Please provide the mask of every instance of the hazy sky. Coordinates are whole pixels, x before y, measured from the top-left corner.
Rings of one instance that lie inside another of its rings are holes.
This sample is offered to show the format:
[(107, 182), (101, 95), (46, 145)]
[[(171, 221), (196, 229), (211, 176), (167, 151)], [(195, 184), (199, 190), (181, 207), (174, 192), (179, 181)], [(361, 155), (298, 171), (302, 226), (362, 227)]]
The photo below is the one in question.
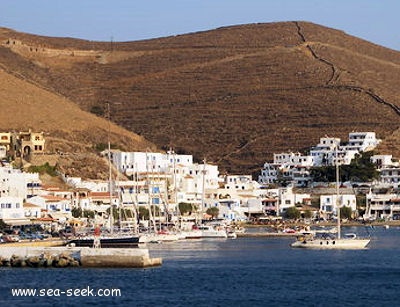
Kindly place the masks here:
[(109, 41), (125, 41), (145, 39), (213, 29), (217, 27), (247, 23), (304, 20), (344, 31), (347, 33), (393, 49), (400, 50), (400, 0), (211, 0), (25, 0), (0, 0), (0, 26), (11, 28), (23, 32), (42, 35), (81, 38), (90, 40)]

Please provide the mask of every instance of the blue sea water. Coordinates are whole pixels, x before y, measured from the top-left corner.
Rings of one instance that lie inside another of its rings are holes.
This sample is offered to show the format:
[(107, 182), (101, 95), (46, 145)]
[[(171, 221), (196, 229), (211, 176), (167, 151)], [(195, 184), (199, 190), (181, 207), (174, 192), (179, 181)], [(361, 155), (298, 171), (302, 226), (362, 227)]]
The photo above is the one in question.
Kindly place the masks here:
[[(289, 245), (294, 238), (241, 238), (233, 240), (188, 241), (150, 245), (150, 252), (153, 257), (163, 257), (162, 267), (143, 269), (92, 269), (82, 268), (60, 269), (0, 268), (0, 306), (114, 306), (364, 306), (396, 306), (400, 304), (398, 292), (400, 284), (400, 228), (394, 227), (387, 229), (378, 227), (370, 230), (373, 239), (369, 249), (352, 251), (338, 250), (314, 250), (292, 249)], [(13, 288), (58, 289), (65, 292), (69, 289), (104, 289), (120, 289), (122, 296), (114, 297), (84, 296), (76, 297), (63, 294), (56, 296), (15, 297), (10, 293)], [(345, 230), (349, 232), (362, 232), (363, 228), (354, 228)]]

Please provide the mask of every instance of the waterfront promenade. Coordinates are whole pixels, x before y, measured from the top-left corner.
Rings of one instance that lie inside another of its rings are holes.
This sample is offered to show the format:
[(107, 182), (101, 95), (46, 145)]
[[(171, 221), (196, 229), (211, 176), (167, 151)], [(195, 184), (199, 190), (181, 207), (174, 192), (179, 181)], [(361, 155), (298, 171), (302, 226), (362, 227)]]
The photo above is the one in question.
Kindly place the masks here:
[[(283, 229), (303, 230), (307, 228), (315, 229), (316, 228), (333, 227), (337, 226), (336, 222), (332, 221), (313, 223), (310, 224), (302, 222), (279, 221), (278, 223), (271, 222), (273, 223), (247, 224), (241, 226), (247, 230), (242, 233), (237, 233), (238, 238), (239, 237), (295, 237), (300, 233), (296, 232), (284, 232)], [(342, 222), (341, 227), (400, 227), (400, 223), (399, 219), (394, 221), (374, 221), (370, 222), (354, 221), (350, 221)]]

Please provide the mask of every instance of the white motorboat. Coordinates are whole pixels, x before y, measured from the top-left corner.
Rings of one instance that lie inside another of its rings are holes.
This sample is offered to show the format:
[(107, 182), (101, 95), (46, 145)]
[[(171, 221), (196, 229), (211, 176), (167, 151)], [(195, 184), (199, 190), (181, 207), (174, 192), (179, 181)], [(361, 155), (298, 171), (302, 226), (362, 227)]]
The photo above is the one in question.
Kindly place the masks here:
[(186, 232), (186, 239), (194, 239), (213, 238), (227, 238), (228, 236), (225, 228), (223, 227), (216, 227), (212, 225), (201, 225), (191, 230)]
[(152, 243), (167, 242), (171, 242), (179, 240), (180, 238), (178, 234), (166, 232), (160, 232), (156, 233), (148, 233), (140, 234), (139, 241), (141, 243)]

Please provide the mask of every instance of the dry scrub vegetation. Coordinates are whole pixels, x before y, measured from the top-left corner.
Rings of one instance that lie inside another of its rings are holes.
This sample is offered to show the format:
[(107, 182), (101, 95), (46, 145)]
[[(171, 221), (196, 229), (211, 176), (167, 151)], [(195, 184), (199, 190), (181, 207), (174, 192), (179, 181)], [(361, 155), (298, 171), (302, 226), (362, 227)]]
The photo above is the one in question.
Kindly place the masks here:
[[(114, 43), (43, 37), (15, 32), (5, 29), (0, 32), (0, 66), (15, 77), (6, 76), (16, 85), (10, 85), (0, 99), (0, 103), (14, 110), (16, 122), (2, 122), (2, 129), (26, 127), (28, 122), (33, 128), (48, 131), (55, 147), (68, 151), (82, 146), (86, 153), (92, 145), (104, 139), (106, 125), (101, 119), (85, 113), (84, 120), (80, 117), (83, 112), (77, 106), (86, 111), (101, 111), (105, 102), (110, 102), (113, 121), (126, 129), (136, 133), (163, 149), (173, 146), (179, 152), (191, 153), (199, 160), (205, 158), (220, 165), (221, 169), (233, 173), (256, 173), (273, 152), (302, 150), (317, 143), (323, 135), (340, 137), (345, 141), (350, 131), (376, 131), (379, 137), (386, 140), (381, 147), (382, 152), (389, 152), (400, 158), (399, 123), (400, 91), (397, 85), (400, 75), (400, 53), (369, 43), (336, 30), (305, 22), (278, 23), (243, 25), (184, 35), (134, 42)], [(151, 146), (141, 138), (113, 126), (114, 141), (126, 149)], [(12, 99), (12, 92), (25, 88), (30, 88), (17, 99)], [(35, 100), (38, 107), (24, 111)], [(53, 111), (62, 106), (62, 111)]]

